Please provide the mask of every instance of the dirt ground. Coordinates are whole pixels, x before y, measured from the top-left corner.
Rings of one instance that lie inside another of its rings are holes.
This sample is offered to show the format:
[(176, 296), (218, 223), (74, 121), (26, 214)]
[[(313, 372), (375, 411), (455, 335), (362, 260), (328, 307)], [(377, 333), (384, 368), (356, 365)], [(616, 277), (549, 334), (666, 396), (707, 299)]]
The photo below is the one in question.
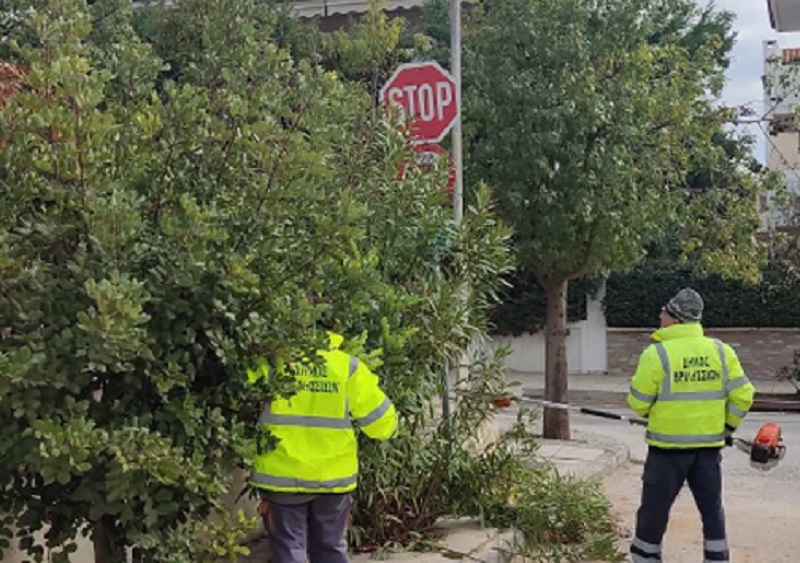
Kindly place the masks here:
[[(735, 563), (791, 563), (800, 561), (800, 483), (792, 479), (776, 479), (769, 474), (744, 471), (733, 475), (726, 475), (724, 483), (725, 493), (724, 501), (731, 558)], [(702, 530), (699, 516), (690, 492), (685, 487), (672, 510), (669, 527), (664, 542), (664, 561), (670, 563), (696, 563), (702, 560)], [(621, 547), (627, 551), (634, 526), (641, 492), (641, 465), (628, 463), (604, 481), (604, 487), (627, 538)]]

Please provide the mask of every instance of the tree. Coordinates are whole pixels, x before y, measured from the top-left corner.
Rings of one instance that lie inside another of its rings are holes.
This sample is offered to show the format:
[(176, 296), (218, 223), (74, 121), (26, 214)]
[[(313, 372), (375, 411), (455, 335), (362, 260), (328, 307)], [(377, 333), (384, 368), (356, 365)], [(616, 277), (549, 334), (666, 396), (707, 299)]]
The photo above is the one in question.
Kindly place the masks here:
[[(668, 227), (679, 225), (682, 240), (714, 242), (710, 248), (695, 246), (704, 256), (734, 259), (731, 263), (709, 258), (709, 265), (732, 272), (750, 263), (758, 253), (753, 241), (756, 182), (726, 186), (726, 190), (706, 191), (701, 198), (690, 187), (689, 172), (695, 162), (717, 163), (725, 154), (712, 140), (727, 116), (712, 106), (711, 96), (719, 93), (724, 77), (721, 50), (727, 37), (698, 31), (696, 24), (712, 29), (710, 12), (700, 13), (689, 0), (565, 0), (557, 2), (511, 0), (485, 4), (468, 36), (465, 60), (465, 122), (469, 127), (468, 174), (493, 186), (503, 216), (513, 225), (519, 266), (534, 274), (547, 296), (547, 358), (546, 399), (561, 402), (566, 398), (565, 302), (569, 282), (587, 276), (599, 276), (634, 266)], [(570, 437), (567, 412), (546, 410), (543, 430), (548, 438)], [(711, 226), (724, 225), (732, 239), (708, 236)]]

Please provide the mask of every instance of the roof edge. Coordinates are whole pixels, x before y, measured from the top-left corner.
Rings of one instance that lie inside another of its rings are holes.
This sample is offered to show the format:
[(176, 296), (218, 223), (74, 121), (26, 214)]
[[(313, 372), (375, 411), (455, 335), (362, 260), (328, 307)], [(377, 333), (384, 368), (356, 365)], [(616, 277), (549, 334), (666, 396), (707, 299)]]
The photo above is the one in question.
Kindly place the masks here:
[(774, 7), (773, 0), (765, 0), (767, 4), (769, 18), (772, 29), (777, 31), (777, 24)]

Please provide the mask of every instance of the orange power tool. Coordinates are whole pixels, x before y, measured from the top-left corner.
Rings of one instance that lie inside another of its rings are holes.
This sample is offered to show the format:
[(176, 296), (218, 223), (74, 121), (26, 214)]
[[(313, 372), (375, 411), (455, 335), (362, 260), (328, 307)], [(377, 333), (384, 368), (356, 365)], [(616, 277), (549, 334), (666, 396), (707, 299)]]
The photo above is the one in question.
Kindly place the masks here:
[(786, 447), (783, 442), (781, 427), (776, 423), (769, 422), (762, 425), (753, 441), (749, 441), (741, 438), (733, 438), (733, 443), (736, 447), (750, 456), (751, 466), (766, 471), (773, 468), (785, 455), (786, 451)]

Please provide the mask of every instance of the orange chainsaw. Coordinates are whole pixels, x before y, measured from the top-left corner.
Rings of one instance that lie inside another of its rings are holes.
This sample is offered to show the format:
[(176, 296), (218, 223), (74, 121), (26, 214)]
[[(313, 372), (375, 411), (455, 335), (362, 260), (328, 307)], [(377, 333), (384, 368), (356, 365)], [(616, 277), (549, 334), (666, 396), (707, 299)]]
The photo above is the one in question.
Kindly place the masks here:
[(745, 453), (749, 454), (750, 458), (751, 466), (766, 471), (772, 469), (778, 462), (782, 460), (786, 452), (786, 447), (783, 442), (781, 427), (776, 423), (767, 422), (763, 424), (759, 430), (754, 440), (750, 441), (740, 438), (732, 438), (732, 444)]
[[(783, 441), (781, 427), (776, 423), (769, 422), (763, 424), (752, 441), (736, 437), (726, 438), (726, 445), (733, 446), (750, 456), (751, 466), (760, 470), (767, 471), (775, 467), (783, 458), (786, 452), (786, 447)], [(627, 422), (632, 425), (647, 426), (648, 421), (644, 418), (622, 415), (612, 412), (591, 408), (524, 397), (523, 401), (539, 404), (546, 408), (551, 408), (561, 410), (573, 410), (588, 415)]]

